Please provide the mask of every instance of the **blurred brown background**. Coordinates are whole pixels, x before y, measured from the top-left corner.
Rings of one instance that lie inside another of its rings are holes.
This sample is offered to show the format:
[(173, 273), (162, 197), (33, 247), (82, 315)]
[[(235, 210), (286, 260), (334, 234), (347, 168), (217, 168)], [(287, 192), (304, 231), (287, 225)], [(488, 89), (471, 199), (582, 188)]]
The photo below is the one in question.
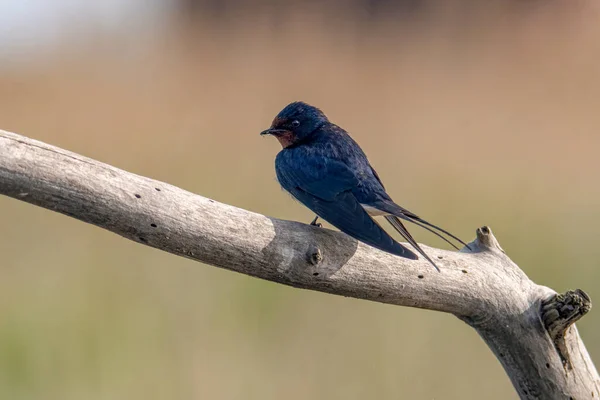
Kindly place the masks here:
[[(600, 8), (592, 2), (530, 1), (334, 1), (328, 2), (115, 0), (100, 2), (57, 0), (15, 1), (0, 1), (0, 129), (17, 132), (230, 204), (280, 218), (308, 221), (313, 215), (281, 191), (275, 179), (273, 161), (280, 144), (257, 136), (287, 102), (301, 99), (321, 107), (331, 119), (350, 131), (369, 155), (391, 194), (405, 207), (471, 241), (478, 226), (489, 224), (507, 252), (534, 281), (561, 291), (579, 287), (600, 300), (598, 260), (600, 112)], [(292, 289), (194, 263), (128, 241), (94, 227), (9, 198), (0, 198), (0, 398), (5, 399), (460, 399), (510, 399), (516, 396), (500, 365), (473, 330), (452, 316), (343, 298)], [(593, 359), (600, 360), (600, 319), (596, 310), (577, 324)], [(414, 229), (417, 239), (431, 245), (444, 246), (436, 238)]]

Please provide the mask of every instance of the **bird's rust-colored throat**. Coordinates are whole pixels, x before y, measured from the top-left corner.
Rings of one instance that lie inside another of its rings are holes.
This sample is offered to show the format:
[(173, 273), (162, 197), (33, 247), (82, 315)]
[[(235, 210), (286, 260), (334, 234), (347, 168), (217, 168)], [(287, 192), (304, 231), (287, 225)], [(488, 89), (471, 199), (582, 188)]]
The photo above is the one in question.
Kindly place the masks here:
[(286, 148), (293, 144), (295, 137), (294, 133), (290, 131), (285, 131), (280, 134), (276, 135), (277, 140), (279, 141), (282, 147), (282, 148)]

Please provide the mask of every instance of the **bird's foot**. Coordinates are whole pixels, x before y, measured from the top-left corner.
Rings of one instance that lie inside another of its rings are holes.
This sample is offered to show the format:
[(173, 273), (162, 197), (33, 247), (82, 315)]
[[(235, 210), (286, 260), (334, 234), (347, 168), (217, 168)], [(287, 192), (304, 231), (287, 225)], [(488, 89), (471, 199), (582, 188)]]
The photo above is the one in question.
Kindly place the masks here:
[(321, 223), (317, 223), (317, 221), (319, 217), (317, 215), (312, 221), (310, 224), (311, 226), (322, 227), (322, 224)]

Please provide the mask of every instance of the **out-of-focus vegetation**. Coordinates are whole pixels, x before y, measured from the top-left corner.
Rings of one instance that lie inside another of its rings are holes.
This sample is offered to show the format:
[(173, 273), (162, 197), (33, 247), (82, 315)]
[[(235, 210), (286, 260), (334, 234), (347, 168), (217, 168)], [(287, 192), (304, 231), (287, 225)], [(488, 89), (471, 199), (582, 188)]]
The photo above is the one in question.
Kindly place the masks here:
[[(52, 47), (27, 46), (27, 54), (17, 54), (21, 46), (2, 40), (12, 50), (0, 54), (0, 128), (24, 134), (140, 174), (163, 180), (217, 200), (276, 217), (309, 221), (312, 215), (279, 189), (272, 165), (279, 143), (257, 136), (287, 102), (302, 99), (323, 108), (330, 118), (350, 131), (367, 152), (389, 190), (399, 203), (470, 241), (479, 225), (490, 224), (507, 253), (537, 282), (560, 291), (577, 287), (600, 299), (598, 260), (600, 112), (600, 29), (598, 7), (584, 2), (520, 2), (516, 7), (464, 2), (428, 2), (416, 11), (372, 13), (357, 5), (342, 9), (315, 2), (292, 5), (231, 6), (219, 15), (200, 7), (181, 13), (169, 12), (129, 31), (125, 19), (115, 31), (80, 25)], [(300, 291), (209, 267), (141, 246), (94, 227), (12, 199), (0, 198), (0, 399), (8, 399), (360, 399), (504, 399), (517, 397), (501, 367), (474, 331), (452, 316)], [(577, 325), (593, 358), (600, 359), (600, 319), (594, 310)], [(418, 240), (438, 247), (443, 243), (413, 228)]]

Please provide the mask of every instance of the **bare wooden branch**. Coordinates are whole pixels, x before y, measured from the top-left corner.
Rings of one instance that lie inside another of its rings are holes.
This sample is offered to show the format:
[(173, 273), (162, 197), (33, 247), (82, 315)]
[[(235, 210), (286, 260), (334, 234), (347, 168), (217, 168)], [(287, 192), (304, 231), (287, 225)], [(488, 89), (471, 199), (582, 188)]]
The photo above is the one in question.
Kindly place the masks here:
[(476, 238), (470, 245), (474, 251), (453, 252), (423, 246), (436, 260), (442, 271), (437, 273), (424, 259), (414, 261), (389, 255), (356, 241), (341, 233), (299, 223), (270, 218), (193, 194), (168, 184), (133, 174), (71, 152), (11, 133), (0, 130), (0, 193), (36, 205), (91, 223), (139, 243), (202, 262), (290, 286), (380, 302), (452, 313), (476, 329), (500, 361), (522, 399), (592, 399), (600, 397), (600, 379), (573, 322), (590, 309), (591, 301), (582, 291), (570, 292), (563, 296), (533, 282), (506, 255), (488, 227), (478, 229)]

